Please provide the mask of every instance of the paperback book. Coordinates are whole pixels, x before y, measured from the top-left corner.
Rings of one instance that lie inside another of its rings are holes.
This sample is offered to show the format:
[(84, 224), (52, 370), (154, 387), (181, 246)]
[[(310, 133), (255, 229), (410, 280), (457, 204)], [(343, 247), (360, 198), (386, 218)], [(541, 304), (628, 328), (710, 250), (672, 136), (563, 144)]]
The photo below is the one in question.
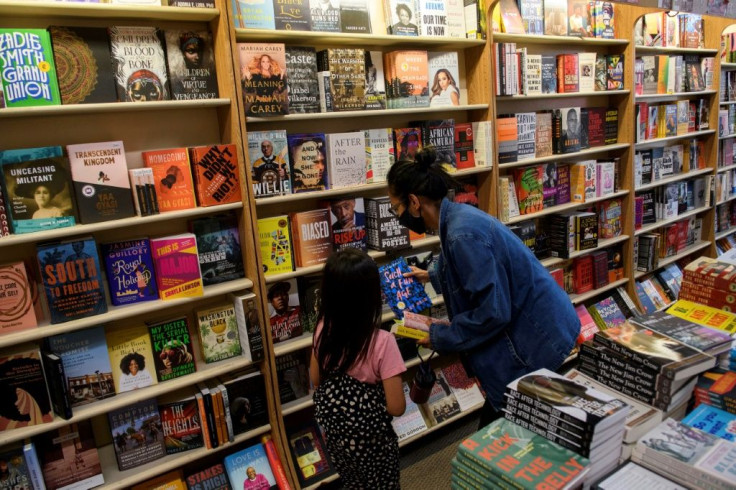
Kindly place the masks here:
[(411, 271), (405, 259), (401, 257), (389, 263), (379, 267), (379, 274), (381, 282), (381, 286), (387, 303), (398, 318), (403, 318), (404, 310), (419, 314), (421, 311), (430, 307), (432, 303), (423, 286), (412, 277), (404, 277), (404, 274)]
[(45, 380), (39, 349), (31, 349), (10, 354), (0, 357), (0, 391), (5, 408), (0, 415), (0, 430), (5, 431), (12, 429), (51, 422), (54, 418)]
[(200, 270), (196, 238), (191, 232), (183, 234), (151, 239), (151, 246), (156, 278), (160, 299), (165, 300), (186, 297), (203, 296), (203, 284)]
[(108, 412), (109, 423), (119, 470), (124, 471), (158, 459), (166, 455), (164, 438), (158, 406), (155, 399), (141, 401), (119, 409), (114, 409)]
[(191, 337), (186, 316), (174, 319), (148, 324), (156, 375), (159, 382), (165, 381), (193, 373), (196, 369)]
[(148, 328), (144, 325), (132, 325), (123, 327), (110, 328), (106, 330), (106, 339), (108, 352), (116, 393), (121, 393), (157, 384), (157, 378), (152, 372), (155, 368), (152, 346)]
[(108, 30), (110, 37), (112, 63), (118, 99), (121, 102), (140, 102), (170, 100), (170, 90), (164, 45), (162, 32), (157, 27), (143, 26), (110, 26)]
[(197, 251), (202, 280), (204, 286), (235, 280), (245, 276), (244, 265), (237, 219), (233, 214), (221, 214), (190, 221), (190, 229), (196, 237)]
[(42, 472), (46, 489), (51, 490), (74, 488), (84, 489), (96, 487), (105, 483), (91, 423), (89, 420), (83, 420), (39, 435), (33, 438)]
[(150, 244), (148, 238), (142, 238), (126, 241), (101, 244), (101, 251), (106, 270), (109, 290), (112, 304), (117, 306), (158, 299), (158, 294), (154, 272), (154, 268)]

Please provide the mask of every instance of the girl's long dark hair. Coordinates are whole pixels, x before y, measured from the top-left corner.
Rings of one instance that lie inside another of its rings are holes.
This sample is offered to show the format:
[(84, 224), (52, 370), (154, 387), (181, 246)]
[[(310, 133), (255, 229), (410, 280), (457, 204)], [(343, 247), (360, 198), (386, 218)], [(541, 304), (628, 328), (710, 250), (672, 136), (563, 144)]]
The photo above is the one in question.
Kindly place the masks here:
[(349, 248), (332, 254), (325, 265), (322, 281), (321, 305), (318, 318), (324, 322), (319, 338), (315, 338), (316, 356), (321, 373), (345, 373), (358, 361), (365, 358), (374, 336), (380, 324), (382, 301), (379, 275), (377, 265), (366, 253), (356, 249)]
[(442, 162), (437, 160), (437, 154), (434, 148), (430, 146), (419, 151), (413, 160), (401, 160), (390, 167), (387, 177), (388, 185), (390, 193), (405, 202), (408, 200), (409, 193), (426, 197), (433, 201), (438, 201), (445, 197), (450, 189), (460, 189), (461, 185), (442, 168)]

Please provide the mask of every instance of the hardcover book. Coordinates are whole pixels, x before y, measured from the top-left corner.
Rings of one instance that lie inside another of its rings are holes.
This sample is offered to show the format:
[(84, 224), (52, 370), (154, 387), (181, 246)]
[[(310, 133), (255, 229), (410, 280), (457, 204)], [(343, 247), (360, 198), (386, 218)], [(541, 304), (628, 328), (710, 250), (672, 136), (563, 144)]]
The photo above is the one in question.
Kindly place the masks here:
[(188, 149), (184, 148), (173, 148), (167, 149), (141, 152), (145, 166), (152, 169), (156, 187), (157, 203), (159, 211), (163, 212), (194, 208), (196, 203)]
[(151, 300), (158, 299), (158, 293), (154, 276), (154, 269), (149, 240), (145, 238), (133, 240), (101, 244), (101, 249), (107, 275), (108, 285), (112, 304), (117, 306)]
[(197, 402), (193, 396), (182, 400), (159, 404), (159, 410), (166, 454), (174, 454), (204, 446), (202, 430)]
[(165, 456), (166, 452), (160, 416), (157, 403), (155, 399), (141, 401), (119, 409), (114, 409), (108, 412), (109, 423), (119, 470), (122, 471), (133, 468), (158, 459)]
[(423, 146), (421, 128), (417, 127), (411, 127), (407, 128), (393, 128), (393, 137), (395, 144), (395, 152), (398, 156), (396, 161), (409, 160), (413, 161), (417, 153), (422, 150)]
[(274, 343), (290, 339), (302, 335), (303, 331), (301, 320), (301, 309), (297, 285), (295, 277), (287, 280), (277, 282), (271, 285), (268, 290), (267, 297), (269, 304), (269, 312), (271, 331)]
[(517, 140), (518, 144), (517, 157), (518, 161), (534, 158), (535, 154), (536, 124), (536, 115), (533, 111), (528, 113), (516, 113), (517, 131)]
[(518, 127), (515, 115), (509, 116), (499, 116), (496, 120), (496, 125), (498, 144), (498, 164), (516, 162), (518, 158)]
[[(145, 482), (134, 485), (130, 490), (186, 490), (186, 486), (183, 479), (183, 473), (181, 469), (176, 469), (147, 480)], [(183, 0), (170, 0), (169, 6), (179, 5), (177, 6), (181, 6)], [(195, 8), (206, 8), (204, 7), (192, 7)]]
[(545, 174), (543, 165), (535, 165), (528, 167), (514, 169), (514, 180), (520, 212), (521, 215), (537, 212), (543, 209), (544, 194), (543, 183)]
[[(257, 444), (228, 455), (224, 459), (224, 463), (231, 486), (235, 489), (245, 488), (249, 487), (265, 489), (274, 489), (278, 488), (265, 450), (263, 444), (257, 442)], [(251, 471), (254, 475), (250, 475)]]
[(232, 7), (231, 11), (234, 28), (240, 28), (275, 29), (274, 4), (272, 0), (231, 0)]
[(278, 357), (276, 360), (276, 367), (279, 393), (279, 397), (282, 404), (298, 399), (306, 397), (309, 393), (310, 385), (308, 373), (308, 352), (304, 351), (294, 351)]
[(417, 404), (412, 401), (410, 397), (410, 387), (407, 382), (403, 382), (402, 385), (406, 406), (404, 414), (398, 417), (394, 417), (391, 423), (398, 437), (399, 441), (403, 440), (427, 430), (428, 426)]
[(398, 318), (403, 318), (403, 312), (406, 310), (414, 313), (418, 313), (431, 306), (431, 301), (424, 289), (423, 285), (418, 282), (411, 277), (404, 277), (404, 274), (411, 271), (404, 257), (401, 257), (379, 267), (379, 273), (381, 281), (381, 286), (387, 303)]
[(473, 146), (473, 132), (472, 123), (455, 123), (454, 140), (454, 146), (456, 166), (459, 170), (475, 167), (475, 160)]
[(190, 230), (196, 237), (199, 265), (204, 286), (230, 281), (244, 277), (244, 265), (237, 219), (233, 214), (220, 214), (192, 220), (189, 224)]
[(66, 387), (71, 399), (72, 406), (82, 405), (114, 396), (116, 393), (113, 381), (113, 372), (108, 354), (108, 347), (103, 327), (99, 326), (90, 329), (80, 330), (52, 336), (45, 339), (45, 345), (48, 350), (60, 357), (63, 364), (66, 378)]
[(92, 237), (81, 237), (75, 240), (38, 244), (37, 255), (48, 306), (53, 324), (104, 313), (107, 309), (100, 265), (95, 242)]
[(157, 27), (141, 26), (110, 26), (108, 30), (110, 38), (112, 62), (115, 79), (118, 101), (123, 102), (140, 102), (170, 100), (170, 92), (166, 60), (162, 33)]
[(396, 157), (394, 146), (393, 134), (391, 128), (365, 129), (366, 153), (366, 183), (376, 183), (385, 181), (388, 171), (395, 161)]
[(330, 211), (324, 208), (312, 210), (290, 213), (289, 217), (291, 230), (296, 267), (308, 267), (326, 262), (333, 249), (330, 216)]
[(276, 30), (311, 31), (310, 6), (309, 0), (294, 0), (289, 3), (285, 4), (274, 1), (274, 12)]
[(331, 133), (326, 135), (330, 181), (330, 187), (334, 189), (357, 186), (366, 184), (366, 143), (364, 131), (342, 133)]
[(397, 217), (392, 214), (390, 210), (391, 204), (388, 197), (382, 198), (364, 198), (366, 222), (366, 242), (369, 248), (386, 251), (402, 249), (410, 247), (409, 234), (409, 230), (400, 224)]
[(253, 193), (256, 198), (266, 196), (291, 194), (291, 174), (289, 162), (289, 148), (287, 144), (286, 130), (276, 130), (272, 131), (248, 131), (248, 152), (250, 161), (253, 186)]
[(193, 353), (192, 342), (188, 326), (188, 321), (186, 315), (170, 320), (148, 324), (148, 329), (150, 336), (157, 379), (161, 382), (189, 374), (194, 373), (196, 369)]
[(27, 275), (25, 262), (19, 261), (0, 265), (0, 335), (36, 327), (39, 319), (37, 315), (38, 297), (38, 291), (34, 280)]
[(441, 163), (443, 167), (447, 172), (452, 173), (456, 171), (456, 163), (454, 147), (454, 132), (455, 120), (451, 119), (415, 121), (408, 122), (410, 126), (421, 127), (422, 147), (434, 147), (436, 156), (436, 162)]
[(59, 105), (61, 100), (50, 35), (45, 29), (32, 29), (0, 28), (0, 87), (4, 102), (4, 108)]
[(286, 136), (290, 153), (292, 189), (294, 193), (329, 189), (329, 182), (326, 151), (326, 142), (324, 133), (291, 133)]
[(134, 205), (138, 216), (147, 216), (159, 213), (158, 204), (158, 200), (154, 178), (153, 170), (150, 168), (135, 168), (128, 171), (132, 189)]
[[(278, 43), (237, 43), (240, 63), (240, 79), (243, 91), (246, 117), (264, 117), (285, 114), (289, 114), (285, 45)], [(299, 15), (300, 6), (292, 4), (288, 8), (298, 12), (294, 15)], [(280, 19), (277, 15), (277, 25)], [(280, 8), (286, 8), (282, 4)]]
[(336, 471), (331, 466), (328, 456), (324, 440), (322, 436), (320, 427), (316, 423), (312, 422), (303, 427), (289, 431), (288, 437), (290, 452), (298, 468), (297, 473), (301, 487), (306, 487), (322, 480)]
[(732, 442), (736, 441), (736, 414), (728, 412), (707, 404), (701, 403), (694, 408), (682, 421), (682, 423)]
[(93, 488), (105, 483), (90, 420), (83, 420), (39, 435), (33, 438), (42, 472), (46, 489), (51, 490), (74, 488), (82, 489)]
[(371, 14), (375, 8), (366, 0), (340, 0), (341, 32), (348, 33), (356, 33), (371, 34), (373, 30), (372, 22), (377, 22), (377, 19), (371, 19)]
[(552, 114), (549, 112), (541, 112), (536, 114), (535, 157), (540, 158), (549, 156), (553, 154), (552, 141)]
[(263, 375), (260, 371), (244, 372), (231, 373), (221, 379), (223, 385), (227, 393), (230, 416), (232, 422), (234, 435), (242, 434), (262, 426), (268, 423), (268, 406), (265, 383)]
[(310, 26), (310, 31), (327, 32), (341, 32), (340, 4), (340, 0), (309, 0)]
[(261, 257), (265, 276), (292, 271), (293, 267), (292, 249), (288, 215), (280, 215), (267, 218), (262, 218), (258, 220), (258, 232)]
[(317, 55), (315, 49), (311, 47), (293, 46), (286, 46), (286, 69), (289, 76), (287, 81), (289, 113), (315, 113), (320, 112), (320, 104), (319, 89), (317, 77)]
[(151, 239), (151, 246), (157, 284), (160, 299), (165, 300), (187, 297), (203, 296), (203, 284), (199, 264), (197, 245), (195, 234), (190, 233)]
[(333, 249), (337, 251), (347, 248), (356, 248), (366, 251), (366, 222), (363, 198), (357, 197), (346, 197), (344, 198), (336, 198), (326, 202), (326, 206), (330, 213), (329, 218), (332, 231)]
[(427, 53), (428, 70), (430, 83), (430, 96), (429, 103), (430, 107), (449, 106), (458, 106), (460, 103), (460, 92), (461, 90), (459, 68), (458, 55), (456, 51), (431, 51)]
[[(1, 490), (33, 490), (36, 483), (32, 478), (31, 469), (32, 464), (24, 453), (24, 448), (17, 447), (0, 453), (0, 459), (4, 464), (3, 472), (5, 473), (4, 477), (0, 486)], [(42, 479), (40, 484), (43, 485)]]
[(241, 355), (242, 349), (240, 342), (237, 320), (233, 303), (227, 303), (195, 311), (202, 357), (207, 364), (220, 361)]
[(218, 463), (199, 471), (188, 475), (185, 478), (187, 490), (232, 490), (227, 475), (224, 464)]
[(58, 26), (49, 27), (62, 104), (95, 103), (103, 103), (116, 102), (117, 98), (115, 81), (110, 61), (111, 57), (109, 36), (106, 28), (98, 27)]
[(365, 51), (361, 49), (351, 49), (342, 48), (338, 49), (326, 49), (317, 53), (317, 67), (320, 72), (330, 72), (329, 91), (332, 102), (332, 111), (345, 111), (364, 110), (366, 105), (365, 96)]
[(430, 106), (429, 95), (429, 83), (428, 52), (419, 50), (403, 50), (384, 53), (384, 68), (387, 86), (387, 96), (389, 100), (389, 108), (402, 108), (425, 107)]
[(231, 144), (225, 145), (210, 145), (193, 147), (189, 148), (190, 158), (198, 205), (204, 207), (223, 204), (242, 202), (241, 193), (239, 167), (236, 145)]
[(113, 378), (116, 394), (157, 384), (156, 376), (151, 373), (155, 368), (151, 342), (148, 328), (144, 325), (132, 325), (125, 327), (107, 328), (106, 333), (106, 339), (110, 364), (112, 368)]
[(219, 96), (215, 64), (212, 33), (206, 30), (195, 31), (189, 30), (174, 30), (166, 29), (164, 33), (166, 44), (166, 55), (171, 87), (171, 99), (176, 100), (186, 100), (215, 99)]
[(302, 316), (301, 320), (303, 329), (306, 332), (314, 333), (316, 327), (321, 305), (321, 287), (322, 279), (321, 275), (308, 275), (298, 277), (297, 282), (299, 293), (299, 300), (302, 311)]
[(38, 348), (6, 355), (0, 358), (0, 390), (6, 407), (0, 415), (0, 430), (5, 431), (12, 429), (51, 422), (54, 418), (44, 376), (40, 354)]
[(14, 233), (19, 234), (72, 226), (77, 223), (77, 210), (72, 195), (69, 162), (66, 158), (57, 157), (17, 161), (8, 161), (3, 158), (2, 168), (3, 178), (3, 192)]
[(70, 145), (66, 145), (79, 213), (80, 222), (86, 224), (134, 216), (135, 212), (131, 191), (124, 148), (122, 141)]
[(239, 335), (244, 357), (253, 362), (257, 362), (263, 359), (264, 355), (263, 337), (259, 313), (256, 307), (256, 298), (255, 294), (251, 293), (240, 294), (230, 293), (228, 297), (233, 300), (239, 331)]
[(365, 99), (366, 109), (373, 110), (386, 109), (386, 93), (385, 78), (383, 62), (383, 53), (380, 51), (370, 51), (366, 50), (364, 54), (365, 62)]
[(386, 0), (383, 2), (385, 19), (388, 34), (404, 36), (418, 36), (420, 31), (420, 18), (418, 0)]

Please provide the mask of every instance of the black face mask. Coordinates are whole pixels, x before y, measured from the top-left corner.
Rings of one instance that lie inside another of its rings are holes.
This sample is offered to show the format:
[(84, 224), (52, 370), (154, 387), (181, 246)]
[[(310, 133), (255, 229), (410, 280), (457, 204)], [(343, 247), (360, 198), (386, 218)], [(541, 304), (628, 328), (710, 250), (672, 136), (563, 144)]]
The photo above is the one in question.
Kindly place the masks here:
[(411, 215), (407, 207), (403, 213), (398, 217), (398, 220), (401, 225), (418, 234), (422, 234), (426, 233), (427, 229), (426, 225), (421, 215), (417, 217)]

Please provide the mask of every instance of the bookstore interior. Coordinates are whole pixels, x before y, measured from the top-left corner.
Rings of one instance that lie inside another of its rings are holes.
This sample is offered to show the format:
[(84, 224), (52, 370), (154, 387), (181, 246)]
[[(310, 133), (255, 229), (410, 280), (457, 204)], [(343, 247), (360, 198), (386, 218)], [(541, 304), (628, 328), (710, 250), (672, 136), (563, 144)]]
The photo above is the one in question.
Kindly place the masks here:
[[(568, 296), (581, 322), (580, 337), (564, 365), (530, 372), (506, 385), (502, 417), (458, 443), (447, 474), (451, 488), (736, 488), (736, 274), (736, 2), (673, 0), (619, 2), (566, 0), (0, 0), (0, 489), (131, 488), (135, 489), (316, 488), (340, 480), (317, 422), (308, 370), (321, 306), (322, 272), (331, 253), (355, 247), (366, 252), (381, 268), (382, 328), (394, 334), (407, 369), (402, 377), (406, 411), (391, 422), (402, 448), (482, 409), (485, 393), (455, 353), (435, 355), (418, 344), (432, 326), (453, 327), (442, 293), (402, 274), (435, 266), (441, 251), (439, 235), (416, 233), (401, 225), (388, 195), (387, 176), (392, 164), (431, 146), (443, 167), (459, 183), (447, 198), (487, 212), (513, 231)], [(413, 392), (417, 372), (435, 375), (423, 398)]]

